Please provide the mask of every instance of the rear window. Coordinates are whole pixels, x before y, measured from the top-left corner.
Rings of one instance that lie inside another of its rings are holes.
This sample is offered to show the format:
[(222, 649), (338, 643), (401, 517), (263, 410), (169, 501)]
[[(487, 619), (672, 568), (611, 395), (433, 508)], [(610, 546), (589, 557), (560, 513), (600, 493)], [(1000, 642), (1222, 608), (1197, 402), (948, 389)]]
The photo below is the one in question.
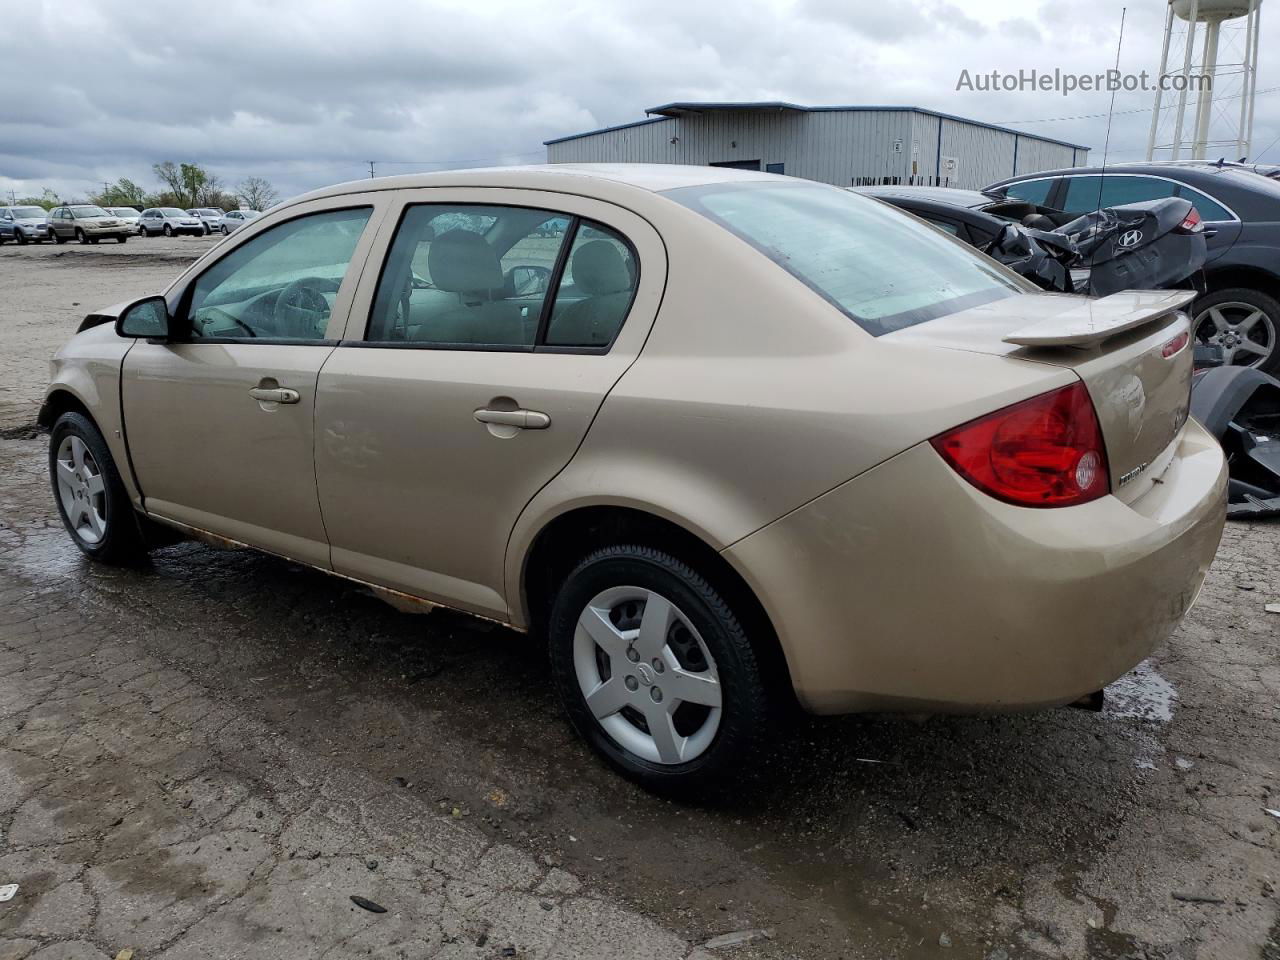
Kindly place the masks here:
[(696, 186), (667, 191), (664, 195), (700, 213), (741, 238), (814, 290), (871, 334), (876, 336), (1033, 289), (974, 250), (876, 201), (837, 188), (806, 184), (739, 183)]

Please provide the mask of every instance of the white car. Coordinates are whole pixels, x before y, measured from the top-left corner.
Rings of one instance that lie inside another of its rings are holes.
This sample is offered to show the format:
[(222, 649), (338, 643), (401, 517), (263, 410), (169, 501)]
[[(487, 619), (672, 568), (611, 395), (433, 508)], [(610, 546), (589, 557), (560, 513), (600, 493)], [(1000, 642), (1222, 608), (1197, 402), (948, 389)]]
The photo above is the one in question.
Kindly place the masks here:
[(203, 236), (207, 231), (201, 220), (180, 209), (166, 207), (145, 209), (135, 224), (137, 232), (140, 236), (153, 236), (157, 234), (172, 236), (184, 233)]
[(139, 210), (133, 207), (126, 207), (113, 206), (104, 208), (111, 214), (125, 221), (131, 225), (135, 225), (140, 218), (140, 214)]
[(239, 209), (226, 212), (222, 217), (221, 232), (225, 235), (231, 232), (260, 215), (260, 211)]
[(224, 211), (214, 208), (193, 208), (186, 211), (189, 215), (197, 218), (203, 223), (206, 235), (217, 231), (221, 231), (223, 223)]

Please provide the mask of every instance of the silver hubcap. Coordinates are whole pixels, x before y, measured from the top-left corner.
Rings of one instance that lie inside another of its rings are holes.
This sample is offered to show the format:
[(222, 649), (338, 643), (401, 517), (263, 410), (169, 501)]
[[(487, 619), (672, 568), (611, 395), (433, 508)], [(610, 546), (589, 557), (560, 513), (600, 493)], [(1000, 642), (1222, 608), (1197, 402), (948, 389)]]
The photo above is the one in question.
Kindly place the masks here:
[(1220, 345), (1223, 351), (1225, 365), (1257, 366), (1271, 355), (1276, 345), (1275, 320), (1249, 303), (1227, 302), (1209, 308), (1201, 313), (1196, 320), (1197, 337), (1203, 342)]
[(669, 765), (689, 762), (705, 752), (714, 739), (722, 713), (722, 695), (716, 665), (698, 632), (683, 612), (661, 595), (640, 587), (622, 586), (600, 592), (587, 606), (578, 619), (574, 651), (576, 676), (587, 707), (608, 735), (622, 748), (647, 761)]
[(96, 544), (102, 540), (106, 532), (105, 484), (100, 469), (84, 441), (79, 436), (69, 435), (60, 442), (56, 458), (56, 477), (59, 496), (68, 522), (75, 535), (88, 544)]

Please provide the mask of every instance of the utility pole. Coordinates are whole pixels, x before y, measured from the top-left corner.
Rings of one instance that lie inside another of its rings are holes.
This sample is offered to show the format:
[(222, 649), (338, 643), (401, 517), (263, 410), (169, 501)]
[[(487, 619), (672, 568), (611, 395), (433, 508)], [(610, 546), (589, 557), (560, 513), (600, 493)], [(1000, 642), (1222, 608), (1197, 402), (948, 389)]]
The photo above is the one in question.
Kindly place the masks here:
[(375, 177), (375, 160), (368, 160), (369, 170), (369, 175), (371, 179)]

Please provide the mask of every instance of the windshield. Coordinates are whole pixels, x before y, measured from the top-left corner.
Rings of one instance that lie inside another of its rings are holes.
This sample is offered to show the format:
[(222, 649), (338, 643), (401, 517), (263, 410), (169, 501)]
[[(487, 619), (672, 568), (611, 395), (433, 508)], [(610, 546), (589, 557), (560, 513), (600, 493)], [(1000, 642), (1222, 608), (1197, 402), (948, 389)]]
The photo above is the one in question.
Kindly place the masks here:
[(105, 210), (98, 206), (92, 205), (78, 205), (69, 207), (74, 217), (105, 217), (109, 216)]
[(838, 188), (803, 184), (725, 183), (668, 190), (665, 195), (703, 215), (741, 238), (814, 290), (873, 335), (879, 335), (1030, 290), (1022, 281), (970, 248), (882, 204)]
[(38, 218), (42, 219), (46, 216), (46, 212), (43, 208), (37, 207), (17, 207), (12, 209), (12, 215), (17, 219), (31, 219)]
[(177, 217), (184, 218), (190, 216), (184, 211), (177, 208), (160, 208), (160, 213), (166, 217)]
[(199, 215), (208, 216), (221, 216), (223, 211), (207, 208), (203, 208), (196, 211)]

